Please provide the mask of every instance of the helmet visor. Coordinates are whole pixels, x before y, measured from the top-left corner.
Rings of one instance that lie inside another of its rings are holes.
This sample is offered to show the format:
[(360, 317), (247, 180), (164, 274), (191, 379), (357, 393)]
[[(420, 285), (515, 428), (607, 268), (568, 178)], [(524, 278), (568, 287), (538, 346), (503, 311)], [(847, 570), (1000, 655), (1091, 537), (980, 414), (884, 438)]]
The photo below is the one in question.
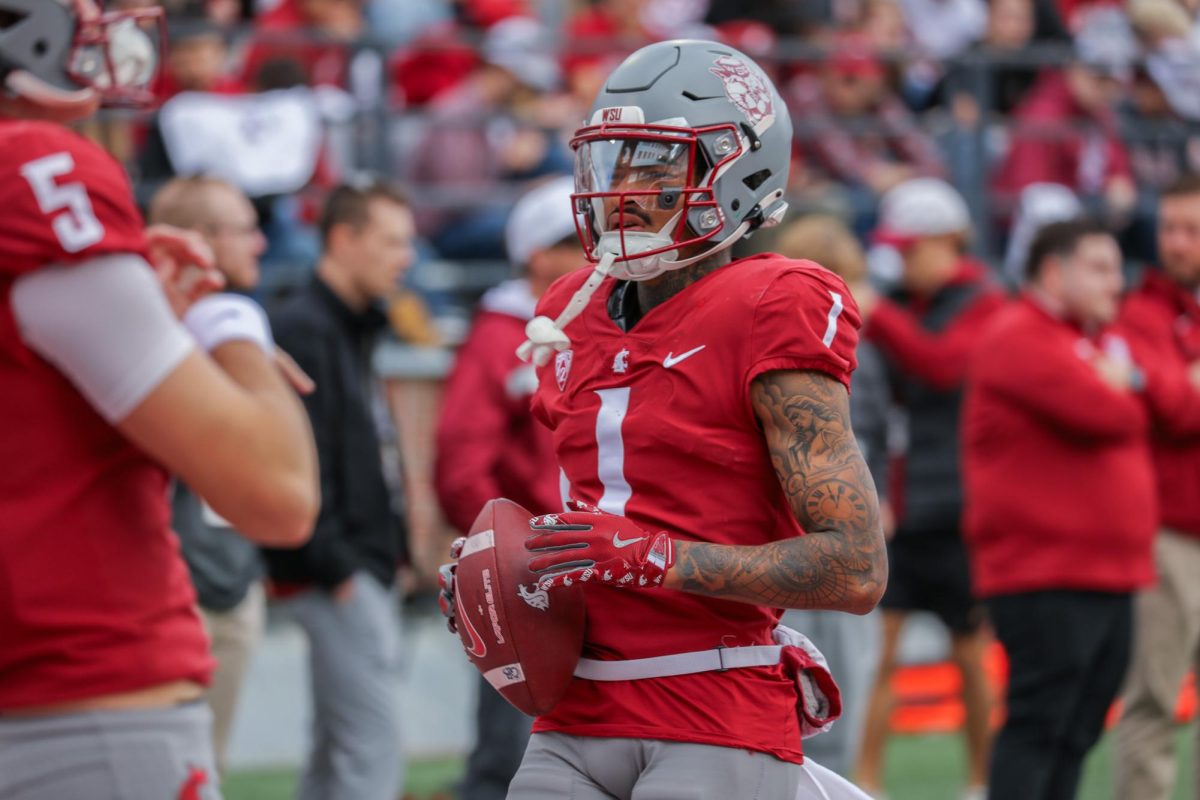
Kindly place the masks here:
[[(582, 195), (622, 195), (622, 201), (631, 200), (644, 208), (670, 208), (690, 184), (693, 164), (693, 139), (656, 134), (650, 138), (590, 139), (578, 143), (576, 154), (576, 192)], [(666, 203), (662, 203), (664, 192), (667, 196)]]

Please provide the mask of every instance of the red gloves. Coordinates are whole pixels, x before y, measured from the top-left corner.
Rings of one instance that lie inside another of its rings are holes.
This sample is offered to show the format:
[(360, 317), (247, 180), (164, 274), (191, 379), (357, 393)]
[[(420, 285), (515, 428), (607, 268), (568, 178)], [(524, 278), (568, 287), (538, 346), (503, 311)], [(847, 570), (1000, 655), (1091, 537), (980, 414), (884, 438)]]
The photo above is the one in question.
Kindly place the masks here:
[(453, 562), (441, 565), (438, 570), (438, 584), (439, 588), (438, 601), (439, 609), (447, 621), (447, 626), (451, 632), (457, 633), (455, 602), (457, 560), (460, 556), (467, 537), (459, 536), (452, 542), (450, 552)]
[(532, 553), (529, 563), (530, 571), (543, 576), (538, 587), (545, 589), (557, 586), (568, 586), (575, 582), (597, 582), (617, 587), (652, 588), (662, 585), (663, 577), (675, 560), (673, 542), (665, 532), (648, 533), (627, 518), (606, 513), (593, 506), (575, 501), (567, 501), (568, 512), (537, 517), (530, 520), (530, 528), (535, 532), (527, 539), (525, 547)]

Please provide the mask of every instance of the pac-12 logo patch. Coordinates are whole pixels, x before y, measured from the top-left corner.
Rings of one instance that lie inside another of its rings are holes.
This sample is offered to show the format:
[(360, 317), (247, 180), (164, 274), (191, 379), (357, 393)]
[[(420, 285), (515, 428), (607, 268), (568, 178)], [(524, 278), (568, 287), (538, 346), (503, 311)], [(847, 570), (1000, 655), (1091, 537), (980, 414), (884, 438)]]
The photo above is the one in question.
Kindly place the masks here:
[(555, 375), (557, 385), (560, 391), (564, 391), (569, 376), (573, 355), (572, 350), (565, 350), (557, 354), (555, 362)]
[(726, 93), (731, 102), (741, 110), (756, 129), (759, 123), (774, 116), (772, 93), (764, 79), (740, 58), (724, 55), (717, 58), (709, 71), (721, 79)]

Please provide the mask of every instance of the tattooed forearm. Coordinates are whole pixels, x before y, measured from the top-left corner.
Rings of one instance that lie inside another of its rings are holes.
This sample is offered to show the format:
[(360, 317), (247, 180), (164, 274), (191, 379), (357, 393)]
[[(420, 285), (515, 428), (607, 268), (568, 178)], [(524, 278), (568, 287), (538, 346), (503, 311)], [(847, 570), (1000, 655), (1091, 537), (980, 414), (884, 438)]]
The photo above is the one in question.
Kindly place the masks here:
[(875, 489), (850, 427), (847, 392), (840, 384), (823, 374), (808, 372), (773, 372), (757, 378), (751, 389), (752, 404), (763, 427), (772, 462), (794, 515), (808, 535), (759, 546), (738, 547), (688, 542), (677, 543), (677, 559), (665, 585), (695, 593), (779, 607), (833, 609), (864, 613), (875, 605), (886, 583), (887, 563)]

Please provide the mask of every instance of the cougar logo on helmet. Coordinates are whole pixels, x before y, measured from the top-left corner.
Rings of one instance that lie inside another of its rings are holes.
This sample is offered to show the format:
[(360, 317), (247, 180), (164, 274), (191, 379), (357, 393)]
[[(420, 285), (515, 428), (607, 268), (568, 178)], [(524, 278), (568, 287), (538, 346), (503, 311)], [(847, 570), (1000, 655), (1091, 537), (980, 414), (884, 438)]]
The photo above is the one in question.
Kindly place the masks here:
[(731, 102), (742, 111), (753, 126), (757, 127), (760, 122), (774, 116), (774, 110), (771, 91), (762, 78), (757, 74), (743, 61), (733, 56), (719, 56), (709, 71), (718, 76), (723, 82), (726, 94)]

